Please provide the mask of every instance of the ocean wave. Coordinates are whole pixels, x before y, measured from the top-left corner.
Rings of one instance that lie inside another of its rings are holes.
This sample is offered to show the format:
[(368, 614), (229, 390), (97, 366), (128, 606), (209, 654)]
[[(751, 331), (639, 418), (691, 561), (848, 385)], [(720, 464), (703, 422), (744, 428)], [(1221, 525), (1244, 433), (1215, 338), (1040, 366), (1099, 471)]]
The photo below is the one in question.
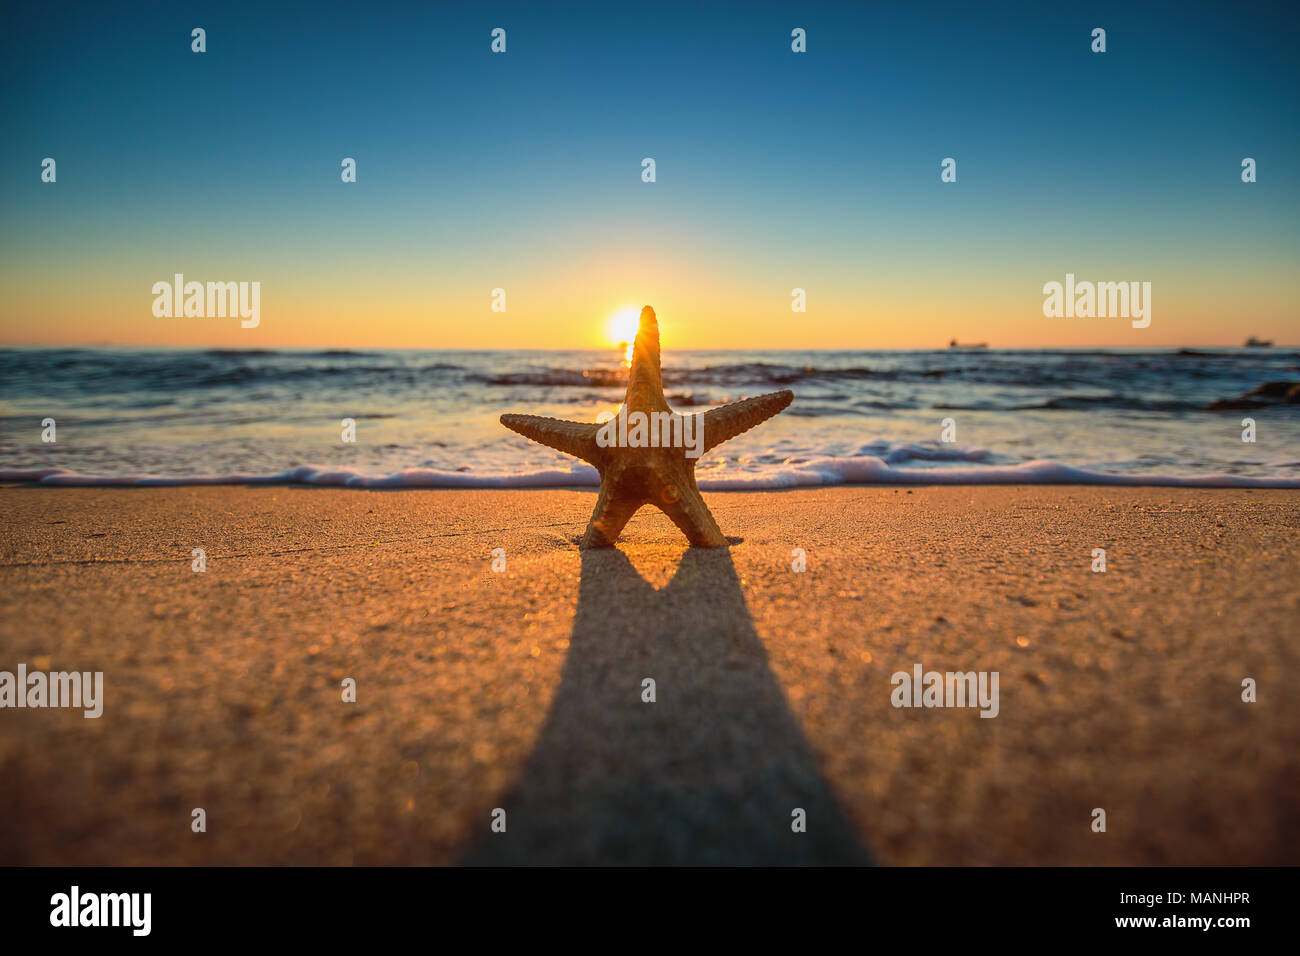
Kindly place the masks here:
[[(777, 388), (796, 388), (800, 399), (848, 413), (921, 408), (1000, 411), (1119, 409), (1175, 413), (1198, 410), (1267, 381), (1288, 379), (1298, 354), (1291, 350), (1148, 352), (1041, 351), (1029, 352), (936, 350), (909, 352), (824, 352), (750, 353), (728, 362), (725, 353), (687, 352), (671, 354), (663, 374), (665, 388), (702, 406)], [(485, 402), (569, 402), (572, 395), (604, 400), (625, 388), (627, 372), (605, 352), (527, 353), (428, 352), (337, 349), (299, 350), (216, 348), (196, 351), (0, 350), (0, 400), (55, 396), (65, 406), (78, 398), (97, 401), (127, 393), (247, 397), (247, 389), (280, 389), (277, 399), (336, 394), (339, 389), (388, 390), (398, 399), (433, 389), (465, 388), (478, 392)]]
[[(705, 491), (758, 491), (851, 484), (880, 485), (1027, 485), (1057, 484), (1153, 487), (1300, 489), (1300, 478), (1257, 477), (1225, 474), (1201, 475), (1120, 474), (1075, 467), (1044, 460), (1011, 465), (982, 465), (911, 469), (869, 454), (842, 458), (818, 457), (767, 466), (745, 474), (700, 478), (699, 487)], [(168, 476), (143, 474), (115, 476), (84, 475), (64, 469), (0, 470), (0, 482), (56, 487), (140, 487), (285, 484), (377, 490), (411, 488), (440, 489), (547, 488), (598, 487), (599, 477), (593, 466), (577, 465), (570, 469), (548, 469), (511, 473), (476, 473), (414, 468), (387, 475), (369, 475), (347, 468), (305, 465), (272, 474), (247, 474)], [(963, 453), (968, 461), (981, 450)], [(925, 458), (923, 454), (911, 453), (907, 458)]]
[(1044, 399), (1040, 401), (1019, 403), (1005, 403), (994, 401), (967, 403), (954, 403), (944, 402), (934, 403), (931, 408), (948, 411), (993, 411), (1004, 412), (1027, 411), (1085, 411), (1101, 408), (1132, 411), (1177, 412), (1206, 410), (1206, 403), (1197, 401), (1161, 400), (1119, 395), (1111, 396), (1088, 396), (1064, 395)]

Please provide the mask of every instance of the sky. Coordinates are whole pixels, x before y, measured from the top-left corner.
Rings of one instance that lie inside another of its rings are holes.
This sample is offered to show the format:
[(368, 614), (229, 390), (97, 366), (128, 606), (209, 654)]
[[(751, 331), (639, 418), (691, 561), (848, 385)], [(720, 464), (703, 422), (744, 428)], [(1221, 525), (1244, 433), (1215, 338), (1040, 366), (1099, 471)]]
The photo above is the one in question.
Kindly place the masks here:
[[(1239, 345), (1248, 334), (1299, 344), (1300, 185), (1297, 16), (1286, 4), (674, 4), (266, 3), (8, 5), (0, 39), (0, 345), (495, 348), (609, 348), (612, 315), (653, 304), (668, 348), (933, 348), (955, 339), (1004, 347)], [(1043, 283), (1077, 280), (1151, 282), (1151, 324), (1142, 330), (1122, 318), (1044, 318)], [(193, 281), (259, 281), (262, 313), (256, 329), (226, 317), (155, 317), (153, 285), (178, 273)], [(1258, 182), (1241, 182), (1242, 158), (1256, 159)], [(955, 158), (957, 182), (940, 182), (941, 160)], [(343, 158), (356, 159), (356, 183), (340, 181)], [(192, 28), (206, 30), (206, 53), (191, 52)], [(1091, 52), (1093, 28), (1106, 29), (1106, 53)], [(791, 51), (793, 28), (806, 30), (807, 53)], [(56, 182), (41, 182), (43, 158), (56, 159)], [(490, 51), (495, 27), (506, 30), (506, 53)], [(807, 312), (792, 312), (792, 289), (805, 289)], [(643, 158), (655, 159), (656, 182), (642, 182)], [(494, 289), (505, 289), (505, 312), (492, 311)]]

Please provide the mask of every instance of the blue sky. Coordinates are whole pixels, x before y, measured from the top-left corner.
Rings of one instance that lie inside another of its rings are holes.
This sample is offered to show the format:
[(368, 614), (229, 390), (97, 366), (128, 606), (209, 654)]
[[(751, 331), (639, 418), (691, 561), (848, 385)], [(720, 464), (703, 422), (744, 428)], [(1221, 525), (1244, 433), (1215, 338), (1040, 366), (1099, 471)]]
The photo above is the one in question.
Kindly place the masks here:
[[(695, 346), (724, 345), (743, 322), (755, 326), (759, 345), (923, 345), (944, 336), (1045, 344), (1236, 344), (1244, 328), (1293, 341), (1298, 207), (1296, 18), (1285, 5), (1133, 4), (1032, 5), (688, 4), (158, 4), (10, 7), (0, 39), (3, 109), (0, 276), (21, 293), (0, 309), (0, 341), (239, 341), (238, 330), (153, 325), (139, 289), (175, 272), (258, 280), (279, 290), (280, 319), (261, 332), (268, 344), (369, 344), (342, 308), (375, 307), (374, 345), (538, 345), (552, 327), (568, 347), (609, 303), (664, 301), (691, 317)], [(1041, 284), (1066, 273), (1154, 281), (1168, 320), (1139, 342), (1120, 327), (1048, 327), (1035, 315)], [(508, 322), (489, 336), (465, 320), (497, 285), (516, 293)], [(810, 313), (789, 329), (791, 286), (809, 289)], [(343, 187), (337, 174), (342, 156), (358, 160), (358, 183)], [(1259, 183), (1240, 183), (1241, 157), (1258, 160)], [(957, 159), (958, 183), (939, 184), (939, 161)], [(57, 158), (58, 184), (39, 182), (42, 157)], [(507, 54), (490, 54), (490, 30), (507, 29)], [(658, 182), (640, 183), (641, 157), (656, 158)], [(807, 29), (808, 53), (790, 52), (792, 27)], [(207, 53), (190, 52), (190, 29), (207, 29)], [(1107, 53), (1092, 54), (1090, 31), (1107, 29)], [(34, 331), (30, 313), (45, 302), (47, 320)]]

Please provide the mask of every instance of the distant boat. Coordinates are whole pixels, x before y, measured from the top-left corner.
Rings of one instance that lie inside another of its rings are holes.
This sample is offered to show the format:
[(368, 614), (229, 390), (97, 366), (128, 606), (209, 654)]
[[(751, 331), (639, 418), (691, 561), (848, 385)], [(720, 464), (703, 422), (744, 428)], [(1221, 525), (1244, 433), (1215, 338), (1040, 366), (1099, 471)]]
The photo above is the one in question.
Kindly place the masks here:
[(1245, 343), (1244, 347), (1255, 347), (1264, 348), (1273, 346), (1273, 342), (1270, 340), (1261, 340), (1252, 335)]
[(961, 344), (955, 339), (952, 339), (949, 345), (949, 349), (987, 349), (988, 347), (987, 343)]

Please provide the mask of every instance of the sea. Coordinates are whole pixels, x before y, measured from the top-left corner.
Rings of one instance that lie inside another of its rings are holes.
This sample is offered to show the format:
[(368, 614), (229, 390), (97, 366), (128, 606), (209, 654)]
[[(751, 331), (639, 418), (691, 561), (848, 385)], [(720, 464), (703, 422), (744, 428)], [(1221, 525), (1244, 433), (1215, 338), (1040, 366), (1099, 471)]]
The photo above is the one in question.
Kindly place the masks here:
[[(56, 485), (297, 484), (360, 487), (572, 487), (598, 484), (594, 468), (504, 429), (497, 419), (507, 411), (590, 422), (617, 411), (627, 379), (623, 351), (199, 350), (127, 348), (11, 348), (0, 350), (0, 481)], [(774, 390), (791, 389), (796, 397), (787, 411), (702, 457), (695, 470), (703, 490), (768, 489), (853, 483), (942, 484), (1041, 483), (1300, 488), (1300, 404), (1212, 411), (1211, 403), (1240, 396), (1267, 382), (1300, 381), (1300, 349), (1010, 350), (957, 348), (919, 351), (665, 351), (663, 379), (670, 406), (685, 414)], [(355, 423), (355, 442), (344, 441), (345, 418)]]

